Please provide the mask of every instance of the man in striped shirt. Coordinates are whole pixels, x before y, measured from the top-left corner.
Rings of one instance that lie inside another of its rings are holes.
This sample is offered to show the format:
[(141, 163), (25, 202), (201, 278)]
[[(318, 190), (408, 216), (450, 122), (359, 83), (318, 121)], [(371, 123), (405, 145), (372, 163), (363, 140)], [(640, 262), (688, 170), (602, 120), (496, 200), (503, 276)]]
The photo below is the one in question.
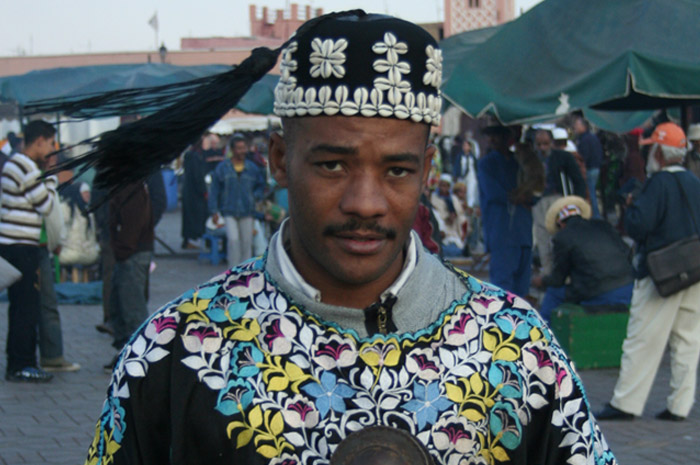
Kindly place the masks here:
[(7, 371), (5, 376), (8, 381), (29, 382), (48, 382), (53, 376), (38, 367), (36, 355), (38, 322), (40, 317), (40, 296), (38, 280), (41, 229), (43, 218), (51, 209), (54, 197), (41, 177), (41, 171), (39, 166), (54, 149), (56, 130), (52, 125), (43, 121), (33, 121), (25, 127), (25, 152), (14, 154), (4, 165), (0, 182), (2, 207), (0, 211), (0, 255), (22, 272), (22, 278), (7, 290), (9, 299), (7, 346)]

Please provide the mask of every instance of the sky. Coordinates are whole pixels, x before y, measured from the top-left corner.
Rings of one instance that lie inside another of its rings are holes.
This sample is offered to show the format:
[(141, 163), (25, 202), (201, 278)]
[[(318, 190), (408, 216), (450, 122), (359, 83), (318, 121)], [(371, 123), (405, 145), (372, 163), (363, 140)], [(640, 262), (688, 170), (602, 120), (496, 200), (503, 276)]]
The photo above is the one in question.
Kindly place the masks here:
[[(271, 10), (285, 7), (291, 2), (287, 0), (48, 0), (10, 0), (4, 3), (0, 31), (0, 56), (30, 56), (78, 53), (155, 50), (162, 42), (168, 50), (179, 50), (181, 37), (244, 36), (250, 35), (248, 5), (266, 6)], [(302, 10), (307, 3), (314, 8), (323, 8), (325, 12), (356, 8), (362, 8), (369, 12), (386, 13), (416, 22), (434, 22), (443, 20), (443, 0), (296, 0)], [(516, 11), (525, 11), (542, 0), (515, 0)], [(148, 23), (157, 11), (159, 27), (158, 36)]]

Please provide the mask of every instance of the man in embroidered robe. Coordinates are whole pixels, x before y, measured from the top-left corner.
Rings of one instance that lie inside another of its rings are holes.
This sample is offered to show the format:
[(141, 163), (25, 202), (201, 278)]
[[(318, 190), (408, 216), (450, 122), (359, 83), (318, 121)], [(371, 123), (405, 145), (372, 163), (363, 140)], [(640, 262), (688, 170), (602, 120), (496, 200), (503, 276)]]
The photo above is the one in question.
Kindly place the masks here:
[(425, 250), (411, 229), (435, 149), (427, 143), (431, 125), (440, 123), (441, 54), (434, 40), (421, 28), (399, 19), (356, 11), (322, 18), (310, 27), (302, 27), (284, 46), (274, 111), (282, 117), (284, 133), (270, 136), (270, 173), (289, 193), (290, 217), (275, 234), (264, 257), (244, 262), (166, 305), (146, 322), (125, 347), (116, 366), (87, 463), (266, 464), (328, 464), (339, 444), (353, 432), (378, 424), (402, 430), (417, 438), (436, 464), (616, 463), (599, 430), (572, 365), (538, 315), (523, 299), (451, 268)]

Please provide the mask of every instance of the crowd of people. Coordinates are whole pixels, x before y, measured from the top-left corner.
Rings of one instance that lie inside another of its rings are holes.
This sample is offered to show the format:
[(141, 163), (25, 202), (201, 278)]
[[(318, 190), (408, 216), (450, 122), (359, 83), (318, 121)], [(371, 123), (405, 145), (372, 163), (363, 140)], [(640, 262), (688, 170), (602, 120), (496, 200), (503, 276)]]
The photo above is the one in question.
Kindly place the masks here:
[[(182, 248), (205, 247), (200, 239), (210, 230), (226, 236), (227, 271), (148, 315), (148, 278), (153, 259), (154, 229), (164, 210), (165, 190), (160, 172), (110, 194), (80, 186), (66, 200), (71, 217), (81, 215), (79, 231), (95, 230), (102, 265), (104, 321), (97, 329), (111, 333), (117, 355), (105, 366), (113, 375), (87, 462), (134, 463), (327, 463), (356, 431), (376, 428), (390, 449), (394, 430), (403, 432), (436, 463), (616, 463), (595, 419), (631, 419), (641, 414), (666, 343), (671, 346), (672, 393), (659, 419), (683, 421), (692, 407), (700, 345), (700, 282), (661, 298), (645, 266), (647, 253), (698, 232), (692, 218), (700, 218), (700, 180), (694, 175), (700, 126), (690, 127), (691, 153), (682, 129), (669, 121), (656, 126), (648, 138), (634, 138), (651, 149), (627, 148), (627, 158), (642, 159), (649, 179), (618, 178), (620, 224), (613, 226), (606, 217), (609, 204), (598, 200), (607, 158), (605, 147), (582, 116), (574, 117), (570, 128), (541, 126), (524, 131), (497, 125), (482, 129), (488, 143), (482, 148), (469, 133), (432, 145), (430, 129), (440, 123), (440, 57), (435, 40), (416, 25), (394, 18), (354, 11), (313, 20), (284, 45), (275, 105), (284, 127), (269, 135), (269, 145), (259, 145), (242, 133), (223, 141), (208, 133), (184, 152), (182, 183)], [(50, 254), (60, 255), (61, 236), (55, 243), (51, 214), (60, 204), (55, 177), (42, 177), (46, 157), (56, 149), (54, 127), (36, 120), (25, 126), (23, 148), (12, 146), (1, 171), (0, 256), (21, 272), (20, 280), (8, 288), (7, 381), (47, 382), (53, 370), (71, 371), (81, 368), (63, 358), (58, 314), (47, 269)], [(580, 379), (546, 323), (561, 302), (574, 302), (586, 307), (630, 306), (630, 319), (618, 382), (611, 402), (595, 416), (591, 411)], [(490, 256), (488, 284), (455, 268), (456, 258), (485, 253)], [(533, 286), (547, 288), (539, 313), (526, 298)], [(634, 253), (622, 239), (621, 231), (636, 242)], [(266, 236), (264, 256), (254, 243)], [(91, 220), (87, 205), (101, 206)]]

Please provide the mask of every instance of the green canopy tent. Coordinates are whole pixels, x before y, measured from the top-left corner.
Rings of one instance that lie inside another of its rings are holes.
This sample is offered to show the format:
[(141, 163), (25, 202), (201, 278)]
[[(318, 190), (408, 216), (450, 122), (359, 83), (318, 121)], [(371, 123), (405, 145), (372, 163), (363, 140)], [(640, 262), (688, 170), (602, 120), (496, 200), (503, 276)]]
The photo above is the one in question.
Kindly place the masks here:
[[(153, 63), (143, 64), (106, 65), (51, 69), (34, 71), (21, 75), (0, 78), (0, 100), (15, 102), (23, 109), (44, 100), (59, 101), (69, 101), (83, 98), (87, 95), (98, 95), (110, 92), (173, 85), (204, 78), (228, 71), (232, 68), (227, 65), (178, 66), (169, 64)], [(235, 107), (247, 113), (272, 114), (274, 89), (279, 77), (274, 75), (267, 75), (253, 86)], [(84, 115), (93, 118), (122, 115), (120, 107), (113, 107)], [(156, 105), (153, 110), (159, 109)]]
[[(696, 22), (700, 15), (700, 0), (592, 0), (585, 2), (574, 0), (546, 0), (515, 20), (502, 26), (480, 45), (465, 53), (448, 76), (442, 90), (447, 100), (476, 117), (491, 111), (503, 124), (521, 124), (553, 119), (576, 109), (583, 109), (587, 116), (605, 126), (627, 130), (644, 121), (650, 114), (649, 110), (685, 105), (700, 101), (700, 64), (697, 53), (700, 34)], [(609, 110), (648, 110), (634, 113), (615, 113)]]

